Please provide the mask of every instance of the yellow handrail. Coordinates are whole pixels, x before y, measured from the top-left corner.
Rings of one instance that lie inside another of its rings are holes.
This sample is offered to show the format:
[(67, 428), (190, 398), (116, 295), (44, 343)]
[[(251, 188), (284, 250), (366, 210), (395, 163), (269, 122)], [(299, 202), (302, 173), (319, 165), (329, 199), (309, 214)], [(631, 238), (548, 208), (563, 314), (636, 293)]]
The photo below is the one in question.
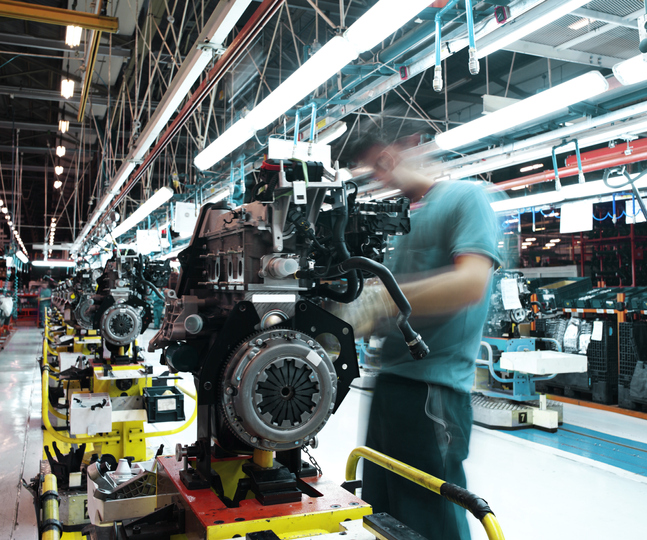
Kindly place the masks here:
[[(461, 497), (461, 502), (457, 501), (454, 495), (458, 492), (461, 496), (468, 495), (470, 500), (474, 501), (476, 497), (466, 490), (437, 478), (377, 451), (366, 447), (358, 447), (351, 452), (348, 459), (346, 469), (346, 481), (352, 481), (356, 479), (357, 466), (360, 458), (366, 459), (444, 497), (453, 502), (462, 506), (471, 512), (483, 525), (489, 540), (504, 540), (504, 536), (498, 521), (487, 505), (477, 508)], [(477, 515), (484, 513), (483, 517)]]
[(157, 437), (171, 435), (178, 433), (182, 431), (191, 425), (196, 418), (198, 409), (197, 398), (196, 394), (186, 389), (180, 385), (175, 386), (186, 395), (192, 398), (196, 402), (195, 405), (194, 410), (190, 418), (183, 424), (179, 427), (175, 429), (161, 432), (146, 432), (142, 434), (139, 434), (135, 437), (139, 438), (143, 436), (144, 438)]

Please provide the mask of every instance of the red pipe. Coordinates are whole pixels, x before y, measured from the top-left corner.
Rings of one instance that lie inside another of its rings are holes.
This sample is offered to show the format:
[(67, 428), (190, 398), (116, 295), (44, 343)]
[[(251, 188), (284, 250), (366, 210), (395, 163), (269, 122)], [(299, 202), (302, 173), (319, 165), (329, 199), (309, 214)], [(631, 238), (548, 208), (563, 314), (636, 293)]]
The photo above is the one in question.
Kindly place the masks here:
[[(612, 148), (605, 148), (588, 152), (581, 154), (582, 168), (584, 173), (596, 171), (611, 167), (632, 163), (647, 159), (647, 139), (641, 139), (631, 142), (632, 153), (628, 155), (624, 154), (626, 148), (623, 144)], [(492, 190), (506, 190), (517, 187), (523, 187), (548, 181), (555, 180), (555, 170), (550, 170), (498, 183), (493, 186)], [(560, 178), (570, 177), (578, 174), (576, 155), (567, 157), (566, 166), (558, 169)]]

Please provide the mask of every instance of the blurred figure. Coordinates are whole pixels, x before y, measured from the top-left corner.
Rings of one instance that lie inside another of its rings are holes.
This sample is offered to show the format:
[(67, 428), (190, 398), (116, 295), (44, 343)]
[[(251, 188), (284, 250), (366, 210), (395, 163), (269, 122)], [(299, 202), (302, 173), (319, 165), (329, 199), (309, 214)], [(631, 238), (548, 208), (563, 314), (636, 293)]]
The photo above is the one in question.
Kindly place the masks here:
[[(422, 360), (413, 360), (393, 320), (397, 310), (382, 286), (375, 290), (365, 291), (351, 310), (374, 323), (376, 318), (385, 315), (391, 316), (381, 356), (381, 365), (368, 422), (367, 446), (448, 482), (467, 487), (462, 463), (468, 454), (472, 420), (470, 395), (481, 338), (488, 307), (493, 266), (498, 266), (498, 227), (486, 193), (480, 186), (470, 182), (435, 182), (404, 163), (399, 144), (388, 144), (368, 134), (355, 144), (353, 151), (359, 164), (373, 168), (377, 179), (390, 188), (399, 188), (412, 202), (411, 233), (395, 239), (385, 264), (393, 273), (412, 307), (411, 324), (429, 346), (430, 354)], [(364, 468), (362, 497), (373, 506), (374, 512), (387, 512), (424, 536), (442, 539), (466, 539), (470, 537), (465, 510), (426, 489), (366, 461)]]
[(45, 317), (45, 310), (50, 309), (51, 305), (51, 301), (52, 293), (50, 286), (49, 280), (45, 278), (41, 287), (39, 291), (39, 316), (38, 327), (44, 327)]

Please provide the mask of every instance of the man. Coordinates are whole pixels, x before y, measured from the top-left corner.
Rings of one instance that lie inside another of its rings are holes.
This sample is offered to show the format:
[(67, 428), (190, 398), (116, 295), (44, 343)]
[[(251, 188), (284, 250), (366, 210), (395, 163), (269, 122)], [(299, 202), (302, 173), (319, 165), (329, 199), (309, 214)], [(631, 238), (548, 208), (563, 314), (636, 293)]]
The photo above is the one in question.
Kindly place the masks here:
[[(391, 269), (412, 307), (411, 326), (419, 333), (430, 348), (430, 354), (422, 360), (413, 360), (398, 329), (391, 323), (382, 351), (381, 370), (376, 385), (369, 420), (366, 445), (448, 482), (467, 487), (462, 462), (467, 457), (472, 421), (470, 394), (483, 326), (487, 312), (493, 266), (497, 264), (498, 227), (484, 189), (471, 182), (448, 182), (436, 183), (407, 165), (403, 160), (400, 146), (365, 137), (354, 146), (359, 163), (373, 168), (377, 179), (390, 188), (397, 188), (412, 201), (411, 234), (397, 238), (385, 264)], [(371, 463), (365, 462), (362, 498), (373, 505), (374, 512), (387, 512), (424, 536), (441, 539), (467, 539), (469, 534), (465, 510), (434, 493)], [(397, 312), (392, 302), (386, 301), (388, 316)], [(366, 305), (365, 315), (381, 310)]]
[(45, 322), (45, 311), (51, 307), (51, 302), (52, 292), (50, 288), (50, 284), (46, 275), (43, 281), (42, 285), (39, 292), (39, 317), (38, 326), (42, 328)]

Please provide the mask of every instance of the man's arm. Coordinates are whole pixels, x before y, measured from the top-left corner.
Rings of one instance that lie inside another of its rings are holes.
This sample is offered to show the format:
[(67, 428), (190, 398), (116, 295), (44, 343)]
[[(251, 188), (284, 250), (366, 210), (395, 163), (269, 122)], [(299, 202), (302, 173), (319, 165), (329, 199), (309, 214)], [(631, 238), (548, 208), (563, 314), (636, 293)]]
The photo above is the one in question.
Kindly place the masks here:
[[(492, 260), (487, 256), (475, 254), (461, 254), (455, 258), (453, 267), (449, 271), (401, 285), (401, 289), (411, 305), (413, 316), (434, 316), (454, 313), (470, 305), (475, 304), (481, 301), (487, 289), (493, 266)], [(392, 304), (392, 315), (397, 314), (397, 308)]]

